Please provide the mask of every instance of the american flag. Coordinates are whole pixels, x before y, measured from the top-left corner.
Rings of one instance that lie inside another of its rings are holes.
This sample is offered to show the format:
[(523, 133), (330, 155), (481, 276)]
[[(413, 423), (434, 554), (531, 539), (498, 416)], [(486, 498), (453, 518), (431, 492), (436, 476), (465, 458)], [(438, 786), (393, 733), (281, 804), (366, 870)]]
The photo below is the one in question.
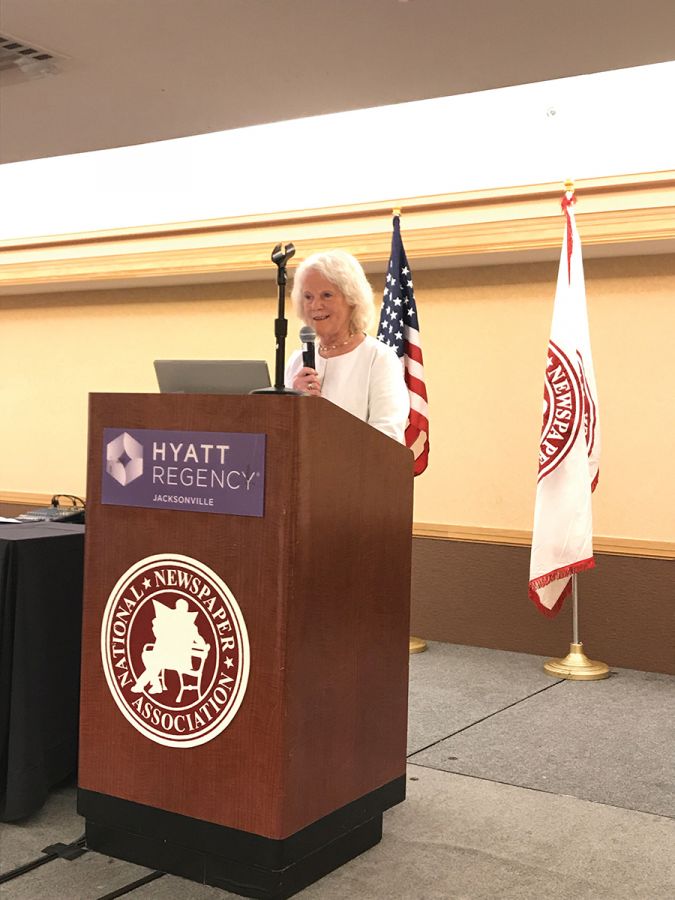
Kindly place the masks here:
[(391, 252), (384, 291), (377, 338), (381, 341), (394, 348), (402, 363), (410, 401), (410, 412), (405, 434), (406, 445), (414, 451), (414, 474), (419, 475), (427, 468), (429, 452), (429, 428), (427, 398), (418, 317), (413, 288), (413, 280), (401, 238), (399, 216), (394, 216)]

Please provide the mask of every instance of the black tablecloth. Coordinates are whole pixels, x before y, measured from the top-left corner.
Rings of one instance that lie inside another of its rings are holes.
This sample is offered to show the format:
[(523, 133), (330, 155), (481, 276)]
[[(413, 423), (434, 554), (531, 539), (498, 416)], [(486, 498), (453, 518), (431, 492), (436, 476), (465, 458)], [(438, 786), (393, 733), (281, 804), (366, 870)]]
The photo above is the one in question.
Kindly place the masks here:
[(0, 524), (0, 821), (10, 821), (25, 817), (40, 808), (50, 788), (76, 770), (82, 601), (84, 526), (61, 523), (24, 524)]

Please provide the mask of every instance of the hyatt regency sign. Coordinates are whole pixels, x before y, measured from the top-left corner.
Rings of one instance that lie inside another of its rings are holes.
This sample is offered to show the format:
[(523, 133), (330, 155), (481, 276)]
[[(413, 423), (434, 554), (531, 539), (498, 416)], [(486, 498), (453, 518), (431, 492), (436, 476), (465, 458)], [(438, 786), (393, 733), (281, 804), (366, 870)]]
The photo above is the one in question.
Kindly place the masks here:
[(173, 431), (128, 428), (104, 428), (102, 471), (102, 504), (172, 509), (262, 517), (264, 506), (265, 434)]

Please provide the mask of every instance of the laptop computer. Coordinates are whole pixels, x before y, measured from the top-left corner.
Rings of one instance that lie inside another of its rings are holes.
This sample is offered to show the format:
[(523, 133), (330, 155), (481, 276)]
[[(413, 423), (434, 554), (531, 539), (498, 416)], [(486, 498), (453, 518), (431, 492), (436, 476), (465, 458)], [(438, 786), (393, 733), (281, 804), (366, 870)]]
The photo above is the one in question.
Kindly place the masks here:
[(263, 360), (154, 360), (154, 366), (160, 392), (165, 393), (246, 394), (256, 389), (269, 387), (271, 383), (267, 363)]

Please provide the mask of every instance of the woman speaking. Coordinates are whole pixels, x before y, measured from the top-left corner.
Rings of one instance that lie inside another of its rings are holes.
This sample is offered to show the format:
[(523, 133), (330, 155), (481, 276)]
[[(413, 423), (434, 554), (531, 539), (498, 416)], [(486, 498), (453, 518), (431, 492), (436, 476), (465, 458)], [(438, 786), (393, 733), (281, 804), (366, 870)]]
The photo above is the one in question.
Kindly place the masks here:
[(311, 396), (322, 396), (403, 444), (409, 410), (409, 401), (400, 360), (393, 349), (365, 333), (374, 318), (373, 292), (358, 261), (351, 255), (339, 250), (313, 254), (302, 262), (295, 273), (291, 297), (297, 316), (316, 332), (318, 340), (318, 352), (315, 369), (303, 366), (302, 354), (298, 350), (292, 355), (286, 368), (285, 379), (286, 385)]

